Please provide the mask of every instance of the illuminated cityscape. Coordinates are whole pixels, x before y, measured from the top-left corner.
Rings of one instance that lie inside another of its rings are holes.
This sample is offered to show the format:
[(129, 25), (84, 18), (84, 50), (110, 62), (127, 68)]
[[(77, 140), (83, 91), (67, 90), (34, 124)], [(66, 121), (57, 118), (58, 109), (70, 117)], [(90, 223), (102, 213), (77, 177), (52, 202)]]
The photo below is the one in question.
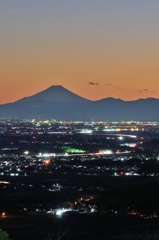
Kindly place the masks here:
[[(44, 120), (38, 120), (0, 119), (0, 189), (1, 195), (0, 206), (1, 216), (0, 223), (5, 226), (5, 221), (11, 221), (13, 217), (26, 219), (32, 217), (33, 220), (36, 216), (44, 217), (63, 218), (63, 216), (89, 217), (93, 216), (98, 218), (105, 216), (106, 218), (119, 216), (137, 218), (141, 221), (148, 219), (157, 219), (159, 216), (159, 208), (157, 195), (159, 171), (159, 122), (96, 122)], [(9, 224), (7, 228), (14, 236), (16, 230), (10, 229)], [(149, 197), (145, 199), (146, 190)], [(45, 230), (42, 237), (46, 234)]]

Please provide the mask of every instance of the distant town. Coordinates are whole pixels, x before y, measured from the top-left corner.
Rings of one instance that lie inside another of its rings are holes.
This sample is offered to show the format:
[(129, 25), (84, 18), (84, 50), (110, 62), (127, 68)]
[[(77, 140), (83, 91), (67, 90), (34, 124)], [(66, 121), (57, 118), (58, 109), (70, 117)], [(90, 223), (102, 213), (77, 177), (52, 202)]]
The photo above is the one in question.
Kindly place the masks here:
[(140, 122), (134, 121), (124, 122), (98, 122), (72, 121), (42, 120), (30, 119), (21, 120), (16, 119), (0, 119), (0, 189), (1, 197), (0, 201), (1, 221), (3, 227), (3, 220), (12, 216), (45, 215), (60, 216), (68, 214), (76, 214), (107, 215), (127, 216), (129, 215), (144, 219), (159, 218), (159, 208), (157, 190), (159, 187), (158, 181), (159, 173), (159, 122)]
[(153, 169), (149, 168), (146, 170), (143, 166), (151, 160), (158, 161), (159, 157), (159, 148), (158, 144), (159, 132), (159, 123), (155, 122), (70, 122), (51, 120), (40, 121), (34, 120), (0, 119), (0, 158), (1, 162), (0, 167), (0, 175), (16, 176), (28, 174), (26, 172), (32, 172), (59, 173), (68, 174), (72, 173), (77, 174), (95, 174), (99, 175), (106, 174), (112, 176), (117, 176), (121, 175), (130, 176), (138, 175), (149, 176), (158, 176), (158, 169)]

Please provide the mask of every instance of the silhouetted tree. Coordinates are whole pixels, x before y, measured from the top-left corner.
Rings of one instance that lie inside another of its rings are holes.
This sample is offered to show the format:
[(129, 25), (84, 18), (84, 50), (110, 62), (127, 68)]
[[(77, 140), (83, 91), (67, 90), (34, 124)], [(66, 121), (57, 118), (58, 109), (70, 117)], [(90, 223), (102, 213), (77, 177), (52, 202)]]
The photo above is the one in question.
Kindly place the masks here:
[(0, 230), (0, 240), (9, 240), (9, 234), (5, 231), (1, 229)]

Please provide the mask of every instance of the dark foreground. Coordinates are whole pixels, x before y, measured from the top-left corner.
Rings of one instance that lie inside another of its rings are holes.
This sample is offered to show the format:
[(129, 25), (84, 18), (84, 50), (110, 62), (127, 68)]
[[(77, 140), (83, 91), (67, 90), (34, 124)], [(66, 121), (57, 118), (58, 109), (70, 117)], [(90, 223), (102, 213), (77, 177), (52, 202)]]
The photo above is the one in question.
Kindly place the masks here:
[[(70, 213), (60, 218), (54, 215), (40, 215), (36, 214), (20, 215), (11, 215), (4, 217), (0, 217), (0, 228), (8, 232), (11, 240), (67, 240), (114, 240), (118, 239), (133, 240), (129, 238), (119, 237), (128, 234), (133, 234), (136, 236), (145, 233), (153, 233), (159, 230), (159, 217), (154, 218), (144, 219), (140, 217), (132, 215), (121, 215), (91, 214), (72, 214)], [(138, 201), (138, 195), (145, 201), (150, 198), (152, 205), (151, 207), (156, 205), (158, 198), (155, 198), (158, 191), (158, 179), (139, 177), (120, 177), (98, 176), (64, 175), (60, 176), (44, 174), (42, 175), (36, 174), (34, 175), (29, 175), (26, 177), (13, 178), (9, 177), (1, 177), (1, 180), (5, 181), (22, 183), (27, 185), (32, 184), (37, 187), (39, 184), (43, 184), (49, 179), (66, 178), (69, 187), (76, 186), (83, 186), (88, 185), (92, 186), (100, 181), (101, 186), (106, 186), (106, 192), (93, 192), (94, 195), (105, 194), (110, 190), (109, 194), (115, 198), (115, 202), (120, 203), (123, 207), (124, 201), (119, 202), (119, 198), (121, 187), (124, 187), (124, 197), (129, 189), (132, 192), (130, 200), (133, 194)], [(22, 207), (28, 202), (32, 204), (35, 203), (37, 207), (41, 203), (54, 202), (54, 201), (58, 203), (70, 200), (76, 200), (77, 198), (92, 194), (90, 190), (85, 192), (85, 191), (66, 190), (62, 192), (50, 192), (45, 189), (43, 190), (35, 187), (34, 189), (19, 190), (9, 189), (10, 190), (2, 189), (1, 188), (0, 195), (1, 208), (5, 201), (1, 198), (7, 199), (9, 205), (5, 205), (8, 207), (13, 204), (16, 208), (17, 204)], [(140, 190), (142, 186), (146, 186), (143, 191), (148, 195), (141, 195)], [(139, 187), (139, 189), (135, 196), (135, 188)], [(109, 197), (105, 196), (104, 201)], [(110, 191), (115, 191), (116, 195), (112, 195), (115, 193)], [(159, 238), (150, 238), (154, 240)], [(153, 186), (154, 191), (151, 191)], [(149, 183), (151, 187), (148, 188)], [(107, 204), (105, 207), (107, 210)], [(133, 239), (138, 240), (135, 237)]]
[(39, 215), (17, 216), (13, 216), (2, 218), (0, 220), (0, 228), (8, 232), (11, 240), (37, 240), (66, 239), (84, 239), (82, 240), (89, 239), (118, 239), (119, 236), (126, 235), (127, 233), (137, 235), (143, 233), (156, 232), (159, 226), (159, 218), (147, 219), (142, 219), (136, 216), (119, 216), (97, 215), (83, 215), (66, 215), (61, 218), (51, 215)]

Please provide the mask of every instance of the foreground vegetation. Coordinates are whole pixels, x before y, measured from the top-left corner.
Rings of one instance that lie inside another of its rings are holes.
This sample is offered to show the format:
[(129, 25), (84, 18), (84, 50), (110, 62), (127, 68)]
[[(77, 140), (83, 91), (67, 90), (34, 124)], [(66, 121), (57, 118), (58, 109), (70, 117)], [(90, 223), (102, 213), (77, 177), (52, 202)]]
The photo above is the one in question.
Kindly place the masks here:
[(9, 240), (9, 234), (5, 231), (1, 229), (0, 230), (0, 240)]

